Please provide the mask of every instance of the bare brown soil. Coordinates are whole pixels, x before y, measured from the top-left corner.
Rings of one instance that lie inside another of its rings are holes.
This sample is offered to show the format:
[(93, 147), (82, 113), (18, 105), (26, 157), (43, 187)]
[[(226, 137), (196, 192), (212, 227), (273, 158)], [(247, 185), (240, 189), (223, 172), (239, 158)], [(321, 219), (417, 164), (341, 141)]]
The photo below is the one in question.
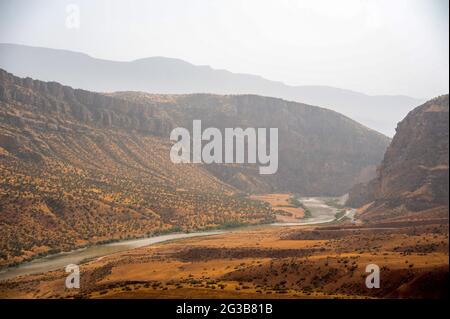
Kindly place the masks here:
[[(64, 284), (66, 274), (62, 270), (43, 274), (20, 277), (0, 283), (0, 297), (5, 298), (440, 298), (448, 296), (448, 288), (445, 284), (448, 280), (448, 224), (442, 223), (429, 224), (425, 222), (412, 225), (355, 226), (346, 224), (326, 227), (297, 226), (293, 227), (277, 227), (263, 226), (243, 229), (224, 234), (180, 240), (136, 249), (103, 257), (81, 265), (81, 289), (67, 290)], [(381, 268), (381, 288), (369, 289), (365, 287), (366, 265), (376, 263)]]

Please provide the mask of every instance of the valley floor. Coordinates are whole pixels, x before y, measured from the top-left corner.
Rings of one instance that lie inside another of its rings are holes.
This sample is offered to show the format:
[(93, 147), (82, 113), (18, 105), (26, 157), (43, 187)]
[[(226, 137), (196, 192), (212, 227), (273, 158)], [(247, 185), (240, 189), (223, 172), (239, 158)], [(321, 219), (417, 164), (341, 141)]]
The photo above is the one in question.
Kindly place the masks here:
[[(303, 226), (281, 227), (261, 226), (237, 230), (226, 233), (162, 243), (105, 256), (80, 265), (81, 275), (80, 289), (65, 289), (66, 272), (54, 271), (36, 275), (28, 275), (0, 282), (0, 298), (404, 298), (436, 298), (448, 296), (448, 219), (447, 222), (435, 221), (382, 225), (362, 225), (344, 224), (324, 226)], [(367, 264), (377, 264), (380, 268), (381, 281), (379, 289), (368, 289), (365, 285)]]

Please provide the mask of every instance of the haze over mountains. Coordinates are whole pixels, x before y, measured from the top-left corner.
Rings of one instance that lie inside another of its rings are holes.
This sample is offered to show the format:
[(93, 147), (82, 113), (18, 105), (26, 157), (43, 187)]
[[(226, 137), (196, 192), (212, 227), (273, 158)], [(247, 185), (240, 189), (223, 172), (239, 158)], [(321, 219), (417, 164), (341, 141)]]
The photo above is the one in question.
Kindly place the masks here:
[(125, 91), (140, 91), (152, 93), (166, 93), (175, 94), (198, 93), (233, 94), (255, 94), (280, 98), (328, 108), (343, 114), (369, 127), (389, 136), (393, 136), (397, 124), (410, 110), (424, 102), (424, 100), (405, 96), (372, 96), (348, 90), (324, 86), (290, 86), (279, 82), (271, 81), (255, 75), (233, 73), (225, 70), (216, 70), (206, 66), (197, 66), (181, 60), (161, 57), (153, 57), (127, 62), (110, 61), (93, 58), (85, 54), (69, 51), (10, 44), (0, 44), (0, 67), (19, 76), (30, 77), (47, 81), (56, 81), (77, 88), (102, 92)]

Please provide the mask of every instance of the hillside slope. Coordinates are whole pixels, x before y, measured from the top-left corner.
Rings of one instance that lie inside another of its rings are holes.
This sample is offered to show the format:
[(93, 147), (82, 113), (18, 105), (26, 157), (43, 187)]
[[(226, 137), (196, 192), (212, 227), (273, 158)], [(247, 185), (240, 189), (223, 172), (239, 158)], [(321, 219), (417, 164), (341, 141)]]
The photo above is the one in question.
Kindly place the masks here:
[(200, 166), (190, 165), (174, 165), (169, 158), (170, 144), (166, 136), (161, 137), (157, 135), (166, 133), (170, 124), (159, 111), (147, 106), (143, 107), (123, 100), (81, 90), (75, 90), (58, 84), (18, 78), (0, 69), (0, 265), (14, 263), (30, 257), (74, 248), (106, 240), (136, 237), (163, 231), (190, 230), (245, 222), (254, 223), (272, 220), (272, 210), (260, 202), (249, 200), (236, 195), (236, 189), (220, 181)]
[[(390, 139), (333, 111), (278, 99), (255, 96), (181, 95), (152, 95), (133, 92), (117, 93), (108, 95), (73, 89), (58, 83), (19, 78), (0, 69), (0, 245), (1, 249), (0, 264), (11, 263), (42, 254), (75, 248), (98, 242), (146, 235), (163, 231), (192, 230), (211, 227), (273, 221), (273, 213), (270, 207), (260, 202), (246, 199), (242, 193), (277, 191), (330, 195), (343, 193), (356, 181), (365, 180), (371, 169), (377, 165)], [(255, 165), (199, 165), (189, 164), (175, 165), (170, 160), (170, 131), (177, 126), (190, 128), (193, 119), (202, 119), (204, 127), (279, 127), (280, 160), (278, 173), (271, 176), (260, 176)]]
[(279, 150), (279, 161), (277, 173), (272, 175), (259, 175), (258, 165), (205, 165), (206, 169), (225, 182), (245, 192), (251, 193), (292, 192), (304, 195), (323, 195), (332, 196), (345, 194), (355, 183), (368, 181), (374, 174), (376, 165), (378, 165), (389, 142), (388, 138), (340, 114), (326, 109), (278, 99), (251, 95), (228, 95), (224, 96), (205, 94), (175, 95), (157, 95), (135, 92), (119, 92), (112, 95), (136, 103), (162, 109), (173, 124), (187, 128), (192, 132), (192, 120), (202, 120), (202, 128), (215, 127), (221, 129), (239, 127), (243, 128), (252, 127), (278, 128)]
[(357, 185), (352, 189), (347, 204), (357, 207), (368, 205), (360, 217), (367, 220), (436, 217), (448, 217), (449, 171), (449, 95), (444, 95), (431, 100), (410, 112), (406, 118), (399, 123), (396, 134), (386, 152), (384, 159), (379, 168), (375, 179), (364, 185)]

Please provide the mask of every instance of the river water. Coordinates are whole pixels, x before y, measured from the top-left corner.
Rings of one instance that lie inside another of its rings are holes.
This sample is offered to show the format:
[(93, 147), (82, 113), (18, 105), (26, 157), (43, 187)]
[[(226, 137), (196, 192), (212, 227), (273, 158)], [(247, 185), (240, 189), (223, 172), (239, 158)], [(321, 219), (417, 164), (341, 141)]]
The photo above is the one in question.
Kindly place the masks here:
[[(230, 230), (212, 231), (207, 231), (191, 233), (178, 233), (133, 240), (127, 240), (119, 242), (107, 244), (96, 245), (86, 248), (80, 249), (65, 253), (61, 253), (40, 258), (21, 264), (18, 266), (5, 269), (0, 271), (0, 281), (19, 276), (46, 272), (59, 269), (63, 269), (70, 264), (79, 264), (86, 260), (97, 258), (111, 254), (163, 242), (195, 237), (215, 235), (231, 232), (231, 228)], [(326, 205), (322, 198), (314, 197), (298, 198), (311, 212), (311, 217), (302, 219), (298, 222), (290, 223), (273, 223), (268, 226), (284, 226), (307, 225), (312, 225), (331, 222), (335, 220), (336, 208)]]

